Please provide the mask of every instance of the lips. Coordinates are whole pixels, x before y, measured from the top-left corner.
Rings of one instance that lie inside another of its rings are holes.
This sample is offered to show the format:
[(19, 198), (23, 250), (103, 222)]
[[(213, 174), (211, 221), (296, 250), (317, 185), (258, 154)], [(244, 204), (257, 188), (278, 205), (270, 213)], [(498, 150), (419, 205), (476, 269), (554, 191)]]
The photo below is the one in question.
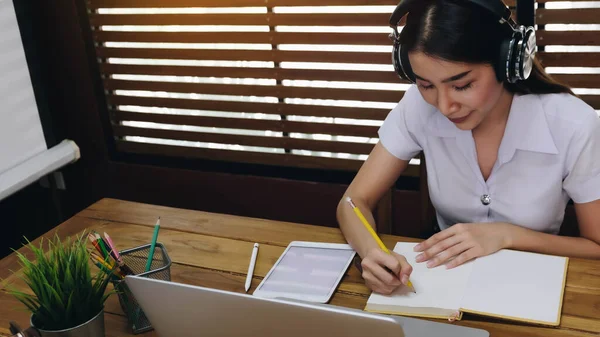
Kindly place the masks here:
[(468, 119), (468, 118), (471, 114), (471, 112), (465, 116), (457, 118), (449, 118), (450, 121), (456, 124), (458, 124), (462, 123)]

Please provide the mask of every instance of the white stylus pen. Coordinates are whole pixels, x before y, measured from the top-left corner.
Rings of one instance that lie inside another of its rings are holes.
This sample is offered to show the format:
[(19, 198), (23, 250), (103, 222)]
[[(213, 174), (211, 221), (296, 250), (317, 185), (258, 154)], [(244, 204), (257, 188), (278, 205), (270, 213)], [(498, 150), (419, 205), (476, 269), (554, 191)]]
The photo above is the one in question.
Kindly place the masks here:
[(255, 266), (258, 250), (259, 244), (255, 242), (253, 249), (251, 258), (247, 274), (247, 276), (245, 284), (245, 290), (247, 293), (250, 288), (253, 275), (253, 271)]

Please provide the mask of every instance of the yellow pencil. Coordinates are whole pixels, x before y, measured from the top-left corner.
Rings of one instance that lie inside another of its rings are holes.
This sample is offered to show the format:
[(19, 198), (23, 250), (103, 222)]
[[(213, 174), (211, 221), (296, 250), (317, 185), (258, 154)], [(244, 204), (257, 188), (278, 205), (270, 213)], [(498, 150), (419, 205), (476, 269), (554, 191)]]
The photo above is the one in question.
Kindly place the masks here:
[[(347, 197), (346, 200), (350, 205), (355, 213), (361, 221), (364, 226), (375, 240), (381, 249), (387, 254), (391, 254), (387, 247), (383, 243), (372, 227), (362, 213), (359, 208), (355, 205), (350, 197)], [(416, 291), (410, 280), (406, 283), (412, 290), (415, 294)]]
[(108, 271), (110, 272), (112, 269), (112, 273), (122, 279), (123, 277), (115, 268), (114, 270), (114, 265), (110, 265), (103, 259), (96, 254), (92, 252), (91, 255), (92, 260), (99, 265), (103, 267)]

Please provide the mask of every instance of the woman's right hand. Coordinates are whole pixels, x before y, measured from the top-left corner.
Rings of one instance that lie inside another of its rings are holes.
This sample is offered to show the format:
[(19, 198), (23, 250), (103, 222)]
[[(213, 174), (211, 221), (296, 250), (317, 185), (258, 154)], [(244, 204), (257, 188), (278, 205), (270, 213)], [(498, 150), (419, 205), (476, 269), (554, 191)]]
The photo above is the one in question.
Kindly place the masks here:
[(412, 266), (407, 261), (405, 257), (392, 251), (388, 254), (378, 248), (373, 248), (368, 251), (366, 255), (362, 260), (361, 264), (362, 268), (362, 276), (366, 284), (372, 291), (386, 295), (390, 294), (399, 287), (407, 284), (412, 270)]

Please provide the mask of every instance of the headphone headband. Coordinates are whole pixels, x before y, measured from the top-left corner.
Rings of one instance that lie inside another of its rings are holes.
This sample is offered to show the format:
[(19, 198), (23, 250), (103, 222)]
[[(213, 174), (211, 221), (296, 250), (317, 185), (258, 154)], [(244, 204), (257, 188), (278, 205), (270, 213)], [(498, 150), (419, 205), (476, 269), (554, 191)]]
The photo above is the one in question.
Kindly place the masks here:
[[(496, 17), (499, 24), (507, 24), (512, 31), (511, 37), (503, 40), (500, 49), (499, 61), (495, 63), (498, 80), (506, 80), (511, 83), (528, 78), (533, 68), (533, 61), (537, 49), (536, 44), (535, 30), (534, 27), (525, 27), (516, 23), (512, 18), (510, 8), (504, 4), (503, 0), (461, 0), (467, 1), (480, 7), (486, 10)], [(399, 77), (414, 83), (415, 79), (409, 61), (407, 49), (400, 42), (400, 34), (398, 31), (398, 26), (402, 18), (418, 5), (425, 6), (429, 0), (401, 0), (393, 12), (389, 20), (390, 26), (392, 30), (390, 37), (394, 44), (392, 60), (395, 70)]]

